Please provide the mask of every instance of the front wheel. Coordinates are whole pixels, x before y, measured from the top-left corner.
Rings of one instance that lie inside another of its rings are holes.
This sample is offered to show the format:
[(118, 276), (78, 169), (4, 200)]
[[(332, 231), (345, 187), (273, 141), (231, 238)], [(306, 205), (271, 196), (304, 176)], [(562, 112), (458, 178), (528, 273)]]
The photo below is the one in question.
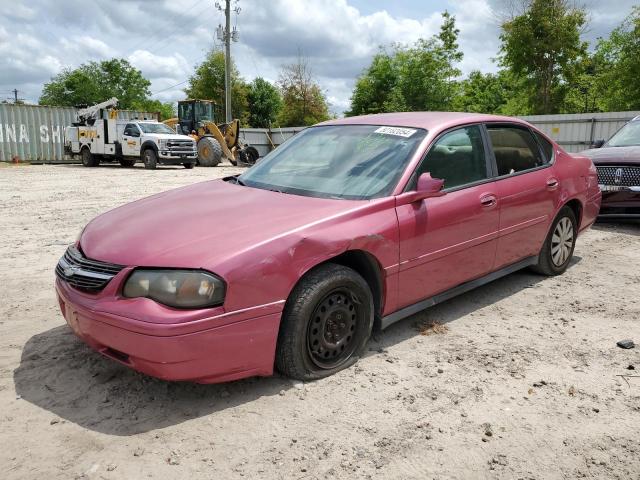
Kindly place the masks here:
[(577, 234), (577, 221), (573, 210), (565, 205), (559, 212), (552, 225), (539, 256), (538, 263), (532, 268), (537, 272), (544, 275), (551, 276), (562, 274), (567, 269), (573, 255)]
[(374, 312), (372, 293), (364, 279), (352, 269), (336, 264), (325, 264), (315, 269), (302, 278), (289, 297), (283, 313), (276, 352), (276, 367), (283, 374), (292, 378), (305, 381), (326, 377), (355, 363), (364, 350), (373, 326)]
[(155, 169), (157, 165), (157, 156), (154, 150), (149, 148), (143, 152), (142, 158), (144, 165), (145, 169)]

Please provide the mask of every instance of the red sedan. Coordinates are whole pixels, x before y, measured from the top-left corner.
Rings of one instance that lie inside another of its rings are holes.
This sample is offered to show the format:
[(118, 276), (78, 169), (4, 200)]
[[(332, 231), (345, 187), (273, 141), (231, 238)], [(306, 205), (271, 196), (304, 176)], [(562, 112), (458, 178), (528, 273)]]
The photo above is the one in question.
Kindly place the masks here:
[(134, 369), (165, 379), (213, 383), (257, 375), (271, 375), (275, 366), (283, 374), (302, 380), (324, 377), (353, 364), (363, 352), (373, 328), (383, 328), (425, 308), (526, 266), (546, 275), (563, 274), (571, 260), (578, 234), (590, 226), (597, 216), (601, 199), (596, 170), (589, 158), (571, 156), (529, 124), (514, 118), (462, 113), (415, 113), (373, 115), (334, 120), (303, 130), (240, 176), (205, 182), (162, 193), (115, 209), (92, 220), (58, 263), (56, 287), (61, 310), (72, 330), (96, 351)]

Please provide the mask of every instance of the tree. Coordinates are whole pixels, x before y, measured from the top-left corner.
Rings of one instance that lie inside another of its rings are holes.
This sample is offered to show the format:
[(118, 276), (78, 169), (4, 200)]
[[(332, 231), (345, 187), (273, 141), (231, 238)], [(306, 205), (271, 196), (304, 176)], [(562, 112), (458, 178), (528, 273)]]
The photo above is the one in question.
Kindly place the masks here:
[[(189, 98), (214, 100), (222, 115), (222, 119), (226, 118), (225, 111), (225, 63), (224, 52), (219, 49), (213, 48), (207, 55), (204, 61), (196, 67), (194, 74), (189, 80), (189, 86), (184, 91)], [(244, 125), (248, 119), (247, 100), (248, 88), (246, 83), (240, 76), (235, 65), (232, 61), (231, 71), (232, 118), (239, 118)]]
[(312, 72), (305, 57), (299, 54), (297, 62), (283, 66), (278, 83), (282, 95), (283, 105), (278, 119), (281, 126), (302, 126), (311, 125), (328, 119), (329, 117), (327, 101), (320, 87), (313, 79)]
[(39, 103), (43, 105), (62, 106), (75, 106), (81, 104), (86, 104), (90, 105), (102, 102), (112, 97), (118, 98), (118, 107), (122, 109), (132, 109), (137, 102), (144, 101), (150, 93), (149, 90), (150, 82), (142, 75), (141, 71), (133, 67), (126, 59), (114, 59), (84, 64), (75, 69), (66, 69), (51, 79), (49, 83), (45, 84)]
[(459, 111), (483, 113), (503, 113), (509, 98), (510, 93), (509, 84), (506, 72), (501, 72), (497, 74), (484, 74), (477, 70), (471, 72), (467, 78), (460, 83), (459, 93), (453, 101), (454, 110)]
[(455, 26), (455, 18), (445, 11), (442, 15), (443, 21), (439, 34), (427, 39), (419, 39), (413, 46), (393, 45), (390, 53), (382, 49), (373, 59), (371, 64), (358, 79), (351, 98), (351, 108), (347, 115), (356, 115), (392, 111), (451, 110), (454, 106), (453, 102), (457, 92), (458, 86), (456, 79), (460, 73), (455, 64), (463, 58), (457, 42), (459, 31)]
[(171, 102), (164, 102), (164, 103), (159, 100), (151, 99), (147, 99), (142, 101), (134, 103), (133, 109), (140, 111), (153, 113), (158, 112), (160, 115), (159, 121), (163, 121), (176, 116), (175, 104)]
[(613, 30), (608, 39), (599, 39), (593, 59), (595, 66), (594, 95), (597, 99), (599, 106), (606, 111), (617, 111), (636, 110), (640, 109), (640, 6), (634, 6), (631, 13), (622, 24)]
[(581, 60), (586, 54), (587, 44), (580, 39), (580, 31), (587, 21), (584, 9), (571, 7), (568, 0), (523, 0), (523, 11), (502, 24), (500, 59), (502, 66), (506, 67), (514, 75), (523, 79), (525, 90), (519, 93), (526, 95), (531, 113), (540, 114), (556, 113), (562, 109), (568, 89), (578, 71)]
[(277, 88), (267, 81), (260, 77), (257, 77), (249, 84), (247, 97), (249, 112), (249, 126), (256, 128), (269, 128), (275, 122), (282, 105), (282, 99), (280, 93)]

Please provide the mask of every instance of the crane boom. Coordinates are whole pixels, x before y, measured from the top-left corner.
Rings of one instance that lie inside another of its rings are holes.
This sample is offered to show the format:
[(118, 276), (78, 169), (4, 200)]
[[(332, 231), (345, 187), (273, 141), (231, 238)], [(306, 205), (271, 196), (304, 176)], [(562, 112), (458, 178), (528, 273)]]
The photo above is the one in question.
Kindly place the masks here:
[(80, 109), (77, 112), (77, 118), (80, 123), (84, 123), (88, 120), (95, 117), (102, 109), (109, 108), (116, 106), (118, 102), (118, 98), (113, 97), (105, 101), (95, 105)]

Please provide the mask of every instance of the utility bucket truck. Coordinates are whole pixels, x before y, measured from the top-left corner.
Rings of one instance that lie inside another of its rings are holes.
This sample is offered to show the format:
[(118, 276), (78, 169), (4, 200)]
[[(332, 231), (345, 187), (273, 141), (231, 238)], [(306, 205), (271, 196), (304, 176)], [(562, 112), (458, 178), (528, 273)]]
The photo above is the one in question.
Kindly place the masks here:
[(186, 168), (193, 168), (198, 159), (196, 143), (191, 137), (179, 134), (164, 124), (153, 120), (121, 120), (117, 118), (117, 98), (112, 98), (99, 104), (78, 110), (76, 123), (65, 128), (65, 152), (73, 156), (80, 156), (85, 167), (97, 167), (101, 161), (117, 161), (124, 167), (131, 167), (139, 160), (144, 163), (145, 168), (155, 169), (157, 164), (176, 165), (182, 164)]

